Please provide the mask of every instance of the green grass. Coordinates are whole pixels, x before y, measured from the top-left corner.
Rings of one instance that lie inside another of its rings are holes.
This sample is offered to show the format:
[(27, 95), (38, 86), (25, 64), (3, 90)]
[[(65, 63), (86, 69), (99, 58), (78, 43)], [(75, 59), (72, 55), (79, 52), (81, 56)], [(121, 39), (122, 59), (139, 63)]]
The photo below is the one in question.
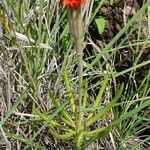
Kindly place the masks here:
[[(27, 149), (40, 150), (57, 147), (59, 149), (65, 149), (69, 148), (73, 149), (74, 140), (64, 141), (66, 140), (59, 140), (48, 132), (49, 122), (53, 119), (59, 121), (59, 116), (64, 108), (69, 112), (69, 103), (68, 101), (71, 95), (75, 100), (78, 96), (77, 89), (78, 88), (77, 65), (72, 39), (70, 37), (66, 9), (55, 0), (47, 1), (47, 3), (42, 0), (36, 1), (28, 0), (23, 2), (20, 0), (11, 1), (11, 0), (4, 1), (0, 0), (0, 5), (0, 113), (1, 117), (0, 124), (0, 136), (2, 135), (3, 142), (8, 149)], [(106, 138), (101, 139), (101, 135), (88, 140), (85, 144), (86, 149), (99, 149), (103, 147), (106, 149), (128, 150), (133, 149), (148, 149), (150, 145), (150, 139), (148, 133), (144, 132), (150, 128), (150, 72), (149, 68), (150, 64), (150, 60), (142, 58), (150, 52), (150, 38), (149, 15), (150, 3), (148, 0), (142, 3), (143, 5), (124, 26), (108, 44), (104, 43), (105, 46), (101, 48), (98, 42), (93, 41), (91, 33), (89, 33), (88, 28), (92, 23), (93, 19), (98, 15), (99, 10), (104, 4), (104, 0), (98, 1), (90, 0), (83, 9), (84, 23), (86, 37), (85, 38), (86, 43), (91, 48), (85, 47), (84, 53), (91, 51), (90, 55), (83, 60), (84, 70), (84, 79), (86, 79), (85, 88), (85, 97), (87, 97), (87, 105), (83, 108), (87, 115), (91, 110), (91, 105), (98, 95), (98, 91), (102, 88), (106, 73), (109, 75), (109, 82), (103, 91), (101, 96), (101, 105), (95, 104), (97, 113), (101, 111), (105, 111), (104, 105), (111, 104), (110, 102), (114, 97), (118, 93), (116, 89), (124, 82), (124, 89), (121, 97), (112, 109), (98, 121), (92, 120), (95, 123), (90, 126), (91, 129), (96, 129), (97, 127), (109, 125), (110, 121), (113, 128)], [(119, 53), (120, 57), (119, 63), (123, 64), (122, 54), (125, 49), (130, 49), (132, 56), (130, 56), (131, 65), (125, 68), (117, 69), (117, 64), (116, 60)], [(62, 74), (63, 65), (67, 67), (69, 82), (72, 94), (68, 97), (68, 88), (66, 92), (65, 83)], [(35, 110), (35, 107), (48, 117), (47, 122), (40, 119)], [(53, 100), (50, 93), (63, 105), (54, 108)], [(145, 27), (148, 35), (143, 36), (143, 30)], [(134, 39), (130, 38), (134, 35), (136, 35)], [(148, 23), (143, 25), (144, 20)], [(69, 116), (73, 119), (73, 115)], [(96, 99), (95, 103), (99, 102)]]

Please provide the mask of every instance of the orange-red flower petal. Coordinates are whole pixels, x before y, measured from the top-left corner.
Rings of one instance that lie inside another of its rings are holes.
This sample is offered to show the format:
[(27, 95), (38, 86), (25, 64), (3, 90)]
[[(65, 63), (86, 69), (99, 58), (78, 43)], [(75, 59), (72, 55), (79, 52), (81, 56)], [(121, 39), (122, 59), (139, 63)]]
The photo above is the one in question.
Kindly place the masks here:
[(72, 8), (74, 8), (78, 7), (82, 4), (85, 3), (86, 0), (63, 0), (64, 5), (68, 6)]

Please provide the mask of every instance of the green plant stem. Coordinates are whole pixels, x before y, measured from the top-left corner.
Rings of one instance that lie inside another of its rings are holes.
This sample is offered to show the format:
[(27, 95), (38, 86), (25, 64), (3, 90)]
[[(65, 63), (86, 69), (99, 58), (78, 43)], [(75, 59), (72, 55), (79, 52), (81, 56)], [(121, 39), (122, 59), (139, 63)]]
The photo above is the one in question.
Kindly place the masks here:
[(76, 56), (78, 64), (78, 74), (79, 78), (78, 83), (79, 81), (78, 96), (77, 104), (78, 108), (76, 110), (78, 114), (77, 121), (77, 128), (80, 128), (82, 123), (81, 111), (82, 105), (82, 92), (83, 76), (83, 67), (82, 63), (83, 55), (83, 28), (81, 16), (81, 7), (79, 7), (75, 9), (69, 8), (68, 9), (68, 14), (70, 30), (72, 37), (73, 37), (76, 51)]
[(83, 30), (81, 14), (81, 8), (80, 6), (76, 8), (69, 8), (68, 6), (68, 15), (70, 30), (72, 36), (74, 41), (74, 44), (76, 52), (76, 56), (78, 64), (78, 85), (79, 83), (78, 91), (78, 95), (76, 105), (76, 116), (75, 114), (76, 122), (76, 149), (79, 150), (81, 149), (82, 141), (81, 139), (80, 141), (80, 134), (79, 134), (82, 129), (82, 115), (83, 117), (82, 110), (82, 94), (83, 76), (83, 66), (82, 62), (83, 56), (83, 42), (84, 38), (83, 34)]
[(79, 111), (81, 109), (82, 105), (82, 89), (83, 77), (83, 73), (82, 58), (82, 44), (80, 40), (81, 39), (75, 39), (76, 52), (78, 64), (78, 68), (79, 82), (79, 89), (78, 93), (79, 92), (78, 101)]

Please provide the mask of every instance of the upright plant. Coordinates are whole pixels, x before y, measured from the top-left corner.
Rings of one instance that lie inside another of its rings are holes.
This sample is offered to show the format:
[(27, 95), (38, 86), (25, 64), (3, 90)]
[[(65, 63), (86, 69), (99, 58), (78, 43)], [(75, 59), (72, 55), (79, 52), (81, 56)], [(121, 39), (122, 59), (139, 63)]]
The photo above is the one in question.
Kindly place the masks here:
[[(64, 4), (65, 6), (66, 4), (68, 13), (69, 27), (71, 35), (73, 38), (76, 52), (76, 56), (78, 64), (78, 81), (79, 85), (78, 92), (78, 101), (76, 102), (78, 106), (78, 111), (79, 112), (75, 111), (80, 114), (81, 113), (82, 101), (82, 91), (83, 73), (82, 59), (83, 55), (83, 43), (84, 38), (83, 25), (81, 14), (81, 4), (85, 3), (86, 0), (64, 0)], [(80, 129), (81, 125), (81, 116), (79, 116), (75, 119), (78, 119), (78, 126)]]
[[(76, 51), (76, 56), (78, 64), (78, 85), (79, 83), (78, 92), (77, 91), (78, 95), (76, 102), (72, 93), (71, 88), (69, 84), (69, 80), (67, 72), (67, 68), (63, 67), (63, 77), (68, 95), (69, 103), (70, 107), (69, 109), (65, 107), (62, 108), (59, 114), (59, 118), (60, 118), (59, 122), (55, 120), (50, 120), (48, 116), (44, 114), (41, 113), (38, 109), (34, 108), (35, 113), (43, 120), (49, 125), (49, 131), (54, 137), (59, 139), (66, 140), (75, 139), (74, 144), (75, 142), (75, 149), (79, 150), (83, 148), (84, 148), (85, 141), (90, 139), (91, 138), (99, 136), (99, 138), (100, 138), (108, 134), (112, 128), (113, 127), (113, 123), (111, 123), (107, 126), (105, 126), (99, 127), (93, 130), (90, 129), (90, 126), (97, 122), (98, 120), (106, 115), (107, 111), (111, 109), (118, 100), (120, 98), (123, 88), (123, 84), (120, 88), (113, 100), (99, 111), (98, 110), (100, 104), (104, 93), (108, 82), (109, 80), (109, 75), (106, 73), (100, 90), (96, 98), (91, 106), (88, 116), (86, 112), (86, 118), (85, 115), (85, 110), (87, 106), (88, 90), (87, 91), (88, 87), (87, 81), (85, 84), (84, 93), (82, 92), (83, 88), (83, 70), (82, 61), (84, 42), (84, 34), (83, 23), (81, 15), (81, 4), (85, 4), (86, 0), (63, 0), (63, 4), (67, 7), (69, 26), (70, 32), (74, 42), (74, 47)], [(53, 93), (49, 92), (49, 94), (54, 106), (59, 109), (62, 105), (60, 100), (59, 100), (53, 96)]]

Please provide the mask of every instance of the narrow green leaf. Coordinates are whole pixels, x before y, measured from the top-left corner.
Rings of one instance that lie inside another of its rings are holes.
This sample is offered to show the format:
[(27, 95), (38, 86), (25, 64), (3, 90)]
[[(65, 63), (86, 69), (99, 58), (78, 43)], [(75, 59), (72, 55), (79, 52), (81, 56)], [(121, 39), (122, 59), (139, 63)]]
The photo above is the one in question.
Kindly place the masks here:
[(87, 132), (86, 131), (85, 136), (91, 138), (95, 137), (102, 138), (106, 136), (108, 133), (109, 135), (110, 130), (111, 132), (112, 127), (113, 126), (109, 125), (106, 127), (101, 127), (92, 131)]
[(69, 80), (66, 67), (64, 67), (63, 70), (63, 76), (66, 88), (66, 90), (67, 90), (70, 102), (70, 106), (73, 113), (75, 114), (75, 105), (72, 93), (71, 92), (71, 88), (69, 84)]
[(102, 84), (102, 87), (101, 87), (97, 97), (96, 96), (96, 100), (95, 100), (93, 105), (91, 109), (92, 112), (90, 113), (87, 119), (87, 120), (91, 118), (92, 117), (94, 112), (96, 109), (100, 104), (100, 102), (102, 98), (103, 94), (106, 89), (106, 86), (108, 82), (109, 77), (108, 79), (108, 73), (105, 77), (105, 78)]
[(32, 141), (31, 143), (30, 139), (27, 138), (22, 136), (13, 134), (8, 132), (8, 133), (5, 134), (8, 136), (8, 137), (22, 142), (33, 146), (37, 146), (39, 148), (44, 150), (46, 148), (40, 145), (38, 144), (40, 143), (36, 143)]
[[(61, 120), (65, 122), (68, 126), (75, 128), (75, 124), (72, 119), (69, 121), (67, 121), (69, 120), (61, 116)], [(66, 113), (65, 116), (67, 115)]]
[(58, 134), (55, 130), (51, 129), (49, 129), (49, 131), (55, 138), (65, 140), (70, 140), (72, 137), (73, 139), (73, 137), (76, 133), (74, 131), (64, 134)]
[[(63, 109), (60, 111), (60, 115), (61, 113), (64, 117), (65, 118), (61, 117), (63, 121), (69, 125), (70, 126), (75, 127), (75, 125), (73, 121), (70, 117), (65, 108), (64, 106)], [(49, 91), (49, 95), (54, 105), (58, 108), (62, 107), (61, 106), (60, 102), (56, 99), (54, 97), (52, 93), (50, 92)]]
[(85, 93), (84, 94), (82, 107), (81, 114), (80, 115), (82, 121), (83, 119), (84, 113), (87, 103), (88, 91), (87, 93), (88, 89), (88, 83), (89, 82), (85, 81)]
[(150, 105), (150, 100), (149, 99), (147, 100), (139, 106), (136, 108), (135, 108), (132, 110), (128, 112), (127, 113), (120, 116), (118, 120), (117, 118), (113, 123), (111, 123), (113, 127), (115, 127), (119, 125), (122, 121), (128, 118), (133, 116), (133, 115), (137, 113), (142, 109), (146, 107), (149, 107)]
[(117, 93), (113, 100), (108, 104), (97, 114), (92, 118), (89, 119), (85, 121), (85, 125), (83, 126), (87, 127), (93, 123), (97, 121), (102, 117), (105, 115), (106, 115), (107, 111), (112, 108), (115, 103), (117, 102), (121, 95), (123, 90), (124, 84), (122, 84), (119, 91)]
[(50, 120), (50, 116), (48, 116), (40, 112), (38, 109), (34, 108), (34, 110), (33, 110), (36, 115), (37, 115), (44, 121), (48, 124), (50, 124), (54, 126), (59, 126), (60, 124), (56, 122), (51, 119)]
[(7, 120), (11, 115), (17, 108), (19, 105), (23, 100), (24, 99), (27, 97), (28, 89), (29, 91), (29, 85), (28, 88), (23, 91), (20, 95), (20, 96), (16, 102), (12, 107), (10, 110), (10, 111), (7, 112), (3, 120), (1, 121), (0, 122), (1, 126), (3, 126)]

